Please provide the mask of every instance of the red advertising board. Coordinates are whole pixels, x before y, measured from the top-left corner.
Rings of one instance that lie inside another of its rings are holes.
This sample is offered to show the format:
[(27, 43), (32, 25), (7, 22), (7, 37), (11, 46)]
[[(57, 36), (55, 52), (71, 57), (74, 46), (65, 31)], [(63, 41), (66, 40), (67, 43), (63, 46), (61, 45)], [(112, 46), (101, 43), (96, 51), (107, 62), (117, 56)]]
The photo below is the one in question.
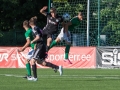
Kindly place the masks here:
[[(64, 55), (65, 47), (55, 47), (51, 49), (50, 50), (48, 53), (48, 58), (45, 60), (47, 61), (57, 65), (62, 65), (64, 69), (65, 68), (95, 68), (96, 66), (96, 48), (94, 47), (71, 47), (70, 49), (69, 58), (72, 63), (73, 64), (69, 64), (65, 62), (64, 61)], [(17, 53), (17, 49), (21, 47), (0, 47), (0, 68), (25, 68), (25, 64), (24, 60), (27, 54), (30, 49), (31, 48), (27, 48), (24, 52), (19, 53), (18, 51)], [(37, 67), (40, 68), (47, 68), (41, 65), (37, 64)]]

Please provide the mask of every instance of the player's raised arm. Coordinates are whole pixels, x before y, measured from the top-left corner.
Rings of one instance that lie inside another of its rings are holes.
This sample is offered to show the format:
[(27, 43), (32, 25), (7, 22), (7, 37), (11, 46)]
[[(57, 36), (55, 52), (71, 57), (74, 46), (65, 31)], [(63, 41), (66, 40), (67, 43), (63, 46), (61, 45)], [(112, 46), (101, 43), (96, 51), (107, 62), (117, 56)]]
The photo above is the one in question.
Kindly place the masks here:
[(47, 9), (47, 6), (44, 6), (41, 10), (40, 8), (40, 13), (46, 16), (47, 14), (48, 13), (44, 11)]

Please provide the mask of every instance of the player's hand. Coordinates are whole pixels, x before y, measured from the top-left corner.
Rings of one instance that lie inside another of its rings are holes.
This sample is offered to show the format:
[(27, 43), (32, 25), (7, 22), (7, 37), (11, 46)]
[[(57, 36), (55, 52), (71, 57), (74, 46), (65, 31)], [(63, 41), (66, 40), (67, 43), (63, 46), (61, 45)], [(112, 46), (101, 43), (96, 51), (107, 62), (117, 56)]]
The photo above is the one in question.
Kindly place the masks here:
[(31, 45), (33, 42), (34, 41), (31, 41)]
[(31, 41), (30, 43), (32, 44), (34, 42)]
[(47, 8), (47, 6), (45, 6), (41, 9), (46, 10)]

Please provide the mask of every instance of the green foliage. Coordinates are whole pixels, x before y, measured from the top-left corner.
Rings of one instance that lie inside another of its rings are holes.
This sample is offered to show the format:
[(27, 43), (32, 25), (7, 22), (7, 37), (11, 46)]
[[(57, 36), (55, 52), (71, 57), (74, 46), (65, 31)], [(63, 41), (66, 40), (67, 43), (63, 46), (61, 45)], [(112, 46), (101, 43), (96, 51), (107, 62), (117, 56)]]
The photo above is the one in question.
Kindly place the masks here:
[[(96, 46), (98, 41), (98, 4), (100, 4), (100, 19), (99, 17), (100, 23), (100, 34), (106, 35), (106, 46), (117, 46), (119, 45), (120, 37), (120, 0), (100, 0), (100, 3), (98, 3), (98, 0), (90, 0), (90, 35), (89, 33), (90, 39), (90, 46)], [(2, 43), (5, 42), (1, 39), (5, 39), (5, 35), (12, 36), (10, 35), (7, 34), (13, 32), (14, 35), (13, 36), (15, 36), (15, 32), (19, 30), (22, 32), (24, 32), (24, 30), (22, 31), (22, 22), (27, 19), (29, 20), (32, 16), (38, 16), (38, 25), (42, 28), (43, 28), (46, 22), (46, 20), (44, 16), (39, 13), (40, 7), (41, 9), (44, 5), (48, 5), (48, 0), (0, 0), (0, 22), (0, 31), (4, 31), (8, 31), (6, 34), (2, 32), (2, 33), (0, 32), (0, 41), (2, 40), (3, 42), (1, 43), (0, 44), (1, 45), (6, 45)], [(81, 28), (77, 31), (73, 31), (77, 33), (81, 33), (84, 31), (85, 35), (86, 34), (86, 30), (87, 14), (87, 0), (53, 0), (53, 6), (57, 8), (58, 13), (61, 15), (63, 15), (63, 13), (68, 12), (73, 18), (79, 11), (83, 11), (84, 13), (84, 20), (82, 26), (81, 26), (77, 28)], [(7, 40), (13, 42), (10, 40), (10, 37), (7, 38), (9, 39)], [(21, 36), (17, 36), (21, 38), (22, 38), (22, 34)], [(21, 43), (22, 41), (18, 42)]]
[(44, 23), (42, 22), (46, 20), (41, 19), (44, 17), (39, 13), (40, 8), (44, 7), (42, 6), (46, 4), (47, 6), (47, 0), (42, 1), (40, 0), (0, 0), (1, 5), (0, 6), (1, 11), (0, 18), (0, 30), (7, 30), (7, 31), (11, 29), (18, 28), (22, 27), (22, 23), (25, 19), (29, 19), (28, 20), (33, 16), (38, 16), (38, 20), (41, 21), (39, 24), (39, 25), (43, 27), (42, 25), (44, 24), (40, 24), (40, 23)]
[[(61, 3), (61, 2), (54, 2), (54, 6), (56, 7), (56, 6), (59, 6), (59, 3), (61, 6), (60, 7), (57, 7), (57, 10), (59, 14), (61, 14), (62, 15), (63, 13), (65, 13), (65, 12), (69, 13), (71, 15), (71, 17), (74, 17), (75, 15), (77, 15), (78, 12), (84, 10), (85, 9), (83, 4), (78, 3), (77, 5), (76, 3), (64, 2)], [(61, 5), (62, 4), (62, 5)], [(73, 12), (74, 11), (74, 12)]]
[[(43, 0), (45, 1), (39, 0), (0, 0), (0, 11), (1, 9), (0, 14), (0, 43), (1, 41), (0, 45), (4, 46), (8, 46), (23, 45), (25, 41), (24, 34), (24, 30), (22, 26), (23, 21), (27, 19), (28, 21), (31, 17), (36, 16), (38, 17), (38, 26), (41, 28), (43, 28), (46, 22), (46, 21), (45, 17), (41, 14), (40, 14), (39, 10), (44, 6), (47, 5), (47, 1), (49, 0)], [(17, 31), (17, 35), (16, 33)]]
[[(97, 0), (93, 0), (92, 2), (91, 0), (90, 13), (92, 13), (90, 19), (91, 20), (93, 20), (90, 23), (91, 30), (95, 30), (92, 32), (96, 32), (97, 34), (98, 30), (97, 32), (98, 24), (98, 3), (99, 5), (100, 4), (100, 20), (99, 18), (100, 22), (100, 35), (106, 35), (106, 42), (105, 46), (116, 46), (120, 45), (119, 43), (120, 39), (120, 1), (118, 0), (100, 0), (100, 3), (99, 3), (98, 2)], [(95, 34), (92, 36), (95, 40), (96, 38), (96, 43), (97, 41), (97, 39), (98, 35), (95, 36)]]
[(100, 22), (105, 24), (100, 24), (103, 25), (101, 29), (101, 34), (105, 34), (107, 38), (107, 45), (111, 46), (115, 46), (119, 45), (120, 40), (119, 35), (120, 37), (120, 31), (119, 33), (120, 27), (120, 19), (119, 15), (120, 11), (119, 13), (120, 5), (120, 1), (118, 0), (104, 0), (104, 2), (101, 2), (101, 6), (100, 15), (101, 17)]

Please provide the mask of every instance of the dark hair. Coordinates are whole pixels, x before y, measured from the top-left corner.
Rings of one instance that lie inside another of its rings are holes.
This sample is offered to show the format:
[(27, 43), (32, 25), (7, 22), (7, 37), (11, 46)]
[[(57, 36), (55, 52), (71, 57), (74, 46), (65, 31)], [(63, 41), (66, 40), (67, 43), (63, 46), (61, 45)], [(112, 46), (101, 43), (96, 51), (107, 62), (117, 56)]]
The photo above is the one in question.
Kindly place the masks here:
[(29, 24), (34, 25), (36, 25), (37, 20), (37, 16), (32, 17), (29, 21)]
[(56, 11), (56, 8), (52, 7), (50, 10), (50, 12), (52, 12)]
[(29, 21), (27, 20), (26, 19), (23, 23), (23, 26), (30, 27), (29, 25)]

